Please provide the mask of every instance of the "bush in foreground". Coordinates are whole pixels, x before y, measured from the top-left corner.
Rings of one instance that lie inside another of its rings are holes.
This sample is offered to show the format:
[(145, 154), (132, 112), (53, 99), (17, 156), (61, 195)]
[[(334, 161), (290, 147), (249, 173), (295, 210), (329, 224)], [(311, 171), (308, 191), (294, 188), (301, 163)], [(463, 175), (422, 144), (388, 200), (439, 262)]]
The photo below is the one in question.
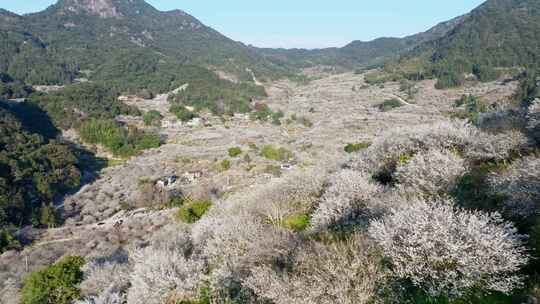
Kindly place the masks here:
[(84, 264), (84, 258), (73, 256), (69, 256), (64, 258), (57, 263), (44, 269), (32, 273), (26, 278), (21, 293), (22, 295), (21, 304), (68, 304), (80, 296), (80, 290), (78, 286), (83, 281), (83, 273), (81, 269)]
[(451, 201), (426, 202), (422, 201), (409, 201), (382, 220), (374, 221), (369, 228), (369, 234), (379, 243), (392, 266), (393, 275), (398, 279), (410, 280), (414, 285), (424, 289), (430, 296), (447, 296), (453, 298), (459, 298), (474, 289), (507, 293), (523, 285), (523, 280), (516, 272), (527, 263), (529, 259), (522, 242), (523, 236), (519, 235), (513, 225), (503, 221), (499, 214), (486, 214), (474, 211), (467, 211), (454, 207)]
[(369, 302), (375, 294), (375, 288), (382, 272), (373, 245), (358, 235), (348, 240), (336, 242), (332, 241), (327, 245), (320, 243), (312, 242), (305, 244), (297, 250), (297, 254), (289, 260), (289, 264), (283, 267), (260, 266), (254, 269), (253, 274), (244, 282), (261, 297), (270, 300), (276, 304), (287, 304), (291, 303), (304, 304), (316, 303), (321, 304), (361, 304)]

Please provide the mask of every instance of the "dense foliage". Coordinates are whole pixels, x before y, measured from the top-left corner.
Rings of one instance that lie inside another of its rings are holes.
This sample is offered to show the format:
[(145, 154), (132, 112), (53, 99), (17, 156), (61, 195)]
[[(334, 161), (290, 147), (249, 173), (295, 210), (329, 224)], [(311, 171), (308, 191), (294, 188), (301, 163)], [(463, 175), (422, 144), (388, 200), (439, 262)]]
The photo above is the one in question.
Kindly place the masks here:
[[(54, 225), (54, 210), (48, 206), (56, 195), (79, 186), (81, 178), (77, 155), (69, 146), (53, 140), (48, 142), (40, 135), (27, 132), (16, 118), (6, 110), (0, 108), (0, 230), (3, 234), (11, 227), (19, 227), (26, 224), (43, 225)], [(8, 243), (6, 235), (1, 243)]]
[(85, 84), (70, 85), (59, 91), (47, 93), (34, 94), (29, 97), (30, 101), (38, 105), (45, 110), (57, 127), (64, 129), (74, 128), (78, 128), (81, 121), (91, 118), (96, 118), (111, 119), (121, 114), (134, 115), (140, 115), (139, 110), (133, 107), (128, 106), (117, 100), (118, 95), (112, 90), (100, 85), (91, 83), (83, 83)]
[[(34, 84), (63, 84), (72, 82), (76, 77), (86, 76), (85, 71), (96, 71), (100, 74), (116, 74), (112, 68), (119, 67), (116, 60), (137, 47), (148, 55), (161, 54), (173, 61), (202, 66), (211, 66), (230, 73), (242, 80), (251, 80), (251, 73), (245, 69), (250, 68), (261, 79), (273, 79), (291, 74), (290, 68), (267, 60), (253, 49), (227, 38), (181, 10), (162, 12), (141, 0), (131, 1), (112, 1), (115, 11), (106, 18), (100, 18), (97, 13), (84, 6), (88, 3), (65, 0), (58, 3), (41, 12), (24, 16), (19, 16), (3, 11), (0, 17), (6, 17), (0, 26), (0, 38), (2, 50), (0, 57), (0, 71), (8, 70), (13, 77)], [(133, 77), (136, 73), (126, 76)]]
[(540, 50), (540, 24), (538, 20), (540, 9), (539, 2), (532, 0), (489, 0), (462, 18), (453, 30), (436, 39), (422, 44), (412, 51), (403, 56), (397, 69), (408, 78), (423, 78), (434, 77), (439, 79), (437, 88), (442, 89), (459, 86), (465, 81), (465, 75), (472, 74), (477, 80), (485, 82), (494, 80), (505, 71), (497, 68), (515, 68), (535, 67), (539, 65), (537, 54)]
[(101, 144), (116, 156), (127, 157), (135, 155), (144, 150), (159, 147), (161, 143), (160, 136), (144, 132), (132, 127), (124, 128), (112, 120), (100, 119), (98, 120), (88, 120), (82, 123), (80, 130), (80, 137), (86, 142), (92, 144)]
[(20, 81), (14, 81), (9, 75), (0, 73), (0, 98), (7, 99), (12, 99), (25, 98), (29, 96), (32, 92), (32, 88), (26, 85)]
[(198, 110), (208, 109), (213, 113), (217, 115), (240, 113), (245, 113), (251, 111), (251, 103), (254, 99), (266, 96), (266, 93), (263, 87), (254, 85), (249, 83), (234, 83), (220, 79), (215, 74), (208, 74), (205, 80), (198, 79), (186, 80), (187, 87), (170, 96), (169, 100), (173, 106), (176, 105), (191, 106)]
[(79, 297), (80, 293), (79, 286), (83, 279), (83, 273), (81, 269), (85, 262), (82, 257), (69, 256), (64, 258), (55, 264), (38, 271), (32, 273), (25, 279), (22, 294), (21, 304), (68, 304)]
[(163, 118), (163, 117), (160, 112), (159, 112), (155, 110), (150, 110), (152, 111), (149, 111), (143, 115), (143, 121), (146, 126), (154, 126), (158, 127), (161, 126), (161, 122)]

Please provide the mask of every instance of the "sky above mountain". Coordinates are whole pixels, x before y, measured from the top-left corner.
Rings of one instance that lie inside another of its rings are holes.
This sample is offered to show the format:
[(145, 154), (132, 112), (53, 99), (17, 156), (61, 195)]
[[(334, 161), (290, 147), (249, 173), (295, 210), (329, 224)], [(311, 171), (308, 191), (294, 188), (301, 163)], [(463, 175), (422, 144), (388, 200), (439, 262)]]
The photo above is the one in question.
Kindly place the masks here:
[[(208, 0), (147, 0), (151, 4), (161, 10), (182, 9), (230, 38), (261, 47), (314, 48), (342, 46), (354, 40), (369, 40), (380, 37), (400, 37), (424, 31), (438, 23), (466, 13), (481, 4), (484, 0), (457, 0), (449, 1), (415, 0), (410, 1), (394, 0), (361, 1), (357, 0), (339, 0), (335, 1), (321, 0), (277, 0), (269, 1), (235, 0), (224, 1)], [(55, 0), (26, 0), (22, 1), (0, 0), (0, 7), (21, 14), (39, 11), (56, 2)]]

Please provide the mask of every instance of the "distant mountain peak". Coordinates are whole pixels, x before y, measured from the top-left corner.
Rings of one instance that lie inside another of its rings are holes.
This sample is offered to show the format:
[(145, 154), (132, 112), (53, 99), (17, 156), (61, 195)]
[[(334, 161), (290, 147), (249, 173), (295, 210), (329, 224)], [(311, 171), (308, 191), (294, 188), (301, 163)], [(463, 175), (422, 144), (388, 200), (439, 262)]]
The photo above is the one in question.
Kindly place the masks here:
[(102, 18), (116, 18), (124, 16), (120, 12), (115, 5), (114, 0), (61, 0), (59, 4), (63, 12), (80, 13), (85, 13), (98, 16)]

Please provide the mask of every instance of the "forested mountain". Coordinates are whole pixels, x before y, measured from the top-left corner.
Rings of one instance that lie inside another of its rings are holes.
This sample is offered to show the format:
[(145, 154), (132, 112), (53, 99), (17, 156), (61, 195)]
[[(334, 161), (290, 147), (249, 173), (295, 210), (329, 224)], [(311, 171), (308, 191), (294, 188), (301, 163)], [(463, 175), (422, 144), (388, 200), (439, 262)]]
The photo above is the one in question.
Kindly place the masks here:
[(447, 61), (451, 63), (458, 63), (462, 61), (469, 63), (476, 63), (502, 67), (525, 66), (537, 62), (540, 49), (540, 2), (535, 0), (490, 0), (472, 11), (469, 17), (452, 31), (441, 38), (422, 47), (433, 46), (433, 61)]
[(427, 31), (402, 38), (386, 37), (380, 38), (370, 41), (354, 41), (341, 48), (330, 48), (314, 50), (294, 49), (258, 49), (262, 54), (266, 55), (268, 59), (281, 64), (285, 63), (300, 67), (315, 65), (319, 64), (328, 65), (337, 65), (347, 67), (367, 67), (380, 65), (392, 59), (397, 59), (399, 55), (403, 54), (422, 44), (439, 38), (445, 35), (466, 19), (468, 15), (464, 15), (439, 24), (435, 26)]
[(425, 42), (404, 56), (399, 63), (403, 66), (412, 66), (412, 70), (420, 71), (426, 77), (438, 77), (441, 81), (441, 86), (454, 86), (461, 82), (464, 74), (474, 74), (481, 80), (490, 80), (498, 75), (494, 68), (509, 68), (513, 67), (526, 68), (537, 67), (540, 50), (540, 2), (535, 0), (489, 0), (472, 11), (467, 17), (450, 31), (437, 39)]
[(288, 70), (267, 61), (251, 49), (222, 35), (181, 10), (165, 12), (159, 11), (142, 0), (131, 1), (125, 0), (62, 0), (41, 12), (23, 16), (4, 11), (0, 12), (0, 37), (3, 49), (0, 58), (0, 69), (8, 71), (11, 76), (36, 84), (68, 82), (79, 76), (85, 76), (79, 71), (93, 71), (99, 68), (110, 58), (123, 50), (142, 49), (150, 54), (160, 54), (163, 60), (170, 65), (192, 64), (214, 69), (224, 70), (235, 75), (242, 80), (251, 80), (251, 74), (246, 69), (250, 69), (261, 79), (283, 76)]

